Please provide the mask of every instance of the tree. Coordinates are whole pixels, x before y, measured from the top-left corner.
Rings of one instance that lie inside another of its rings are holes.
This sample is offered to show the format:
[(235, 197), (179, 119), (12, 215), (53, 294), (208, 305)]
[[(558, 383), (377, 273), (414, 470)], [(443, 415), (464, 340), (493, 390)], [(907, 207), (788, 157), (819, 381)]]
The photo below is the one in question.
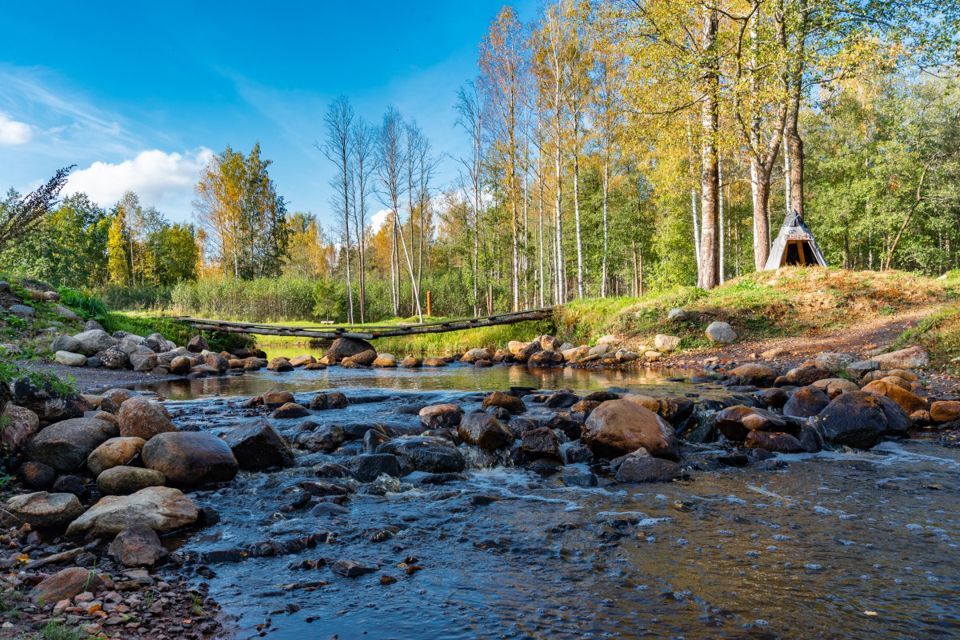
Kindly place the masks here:
[(132, 275), (129, 248), (129, 236), (124, 209), (117, 209), (112, 215), (109, 230), (107, 246), (108, 260), (108, 278), (111, 283), (123, 286), (132, 285)]
[(11, 197), (0, 210), (0, 252), (10, 245), (16, 240), (30, 233), (52, 209), (65, 185), (73, 165), (57, 171), (53, 177), (45, 184), (23, 197), (18, 199)]
[(350, 265), (350, 250), (351, 244), (350, 227), (351, 207), (350, 203), (351, 145), (355, 114), (346, 96), (340, 96), (329, 107), (324, 119), (326, 130), (326, 140), (322, 146), (318, 145), (327, 159), (335, 166), (335, 174), (330, 183), (335, 190), (334, 197), (341, 208), (346, 261), (346, 282), (348, 301), (348, 322), (352, 324), (354, 320), (354, 312)]
[(352, 192), (353, 219), (359, 262), (359, 302), (360, 322), (365, 323), (366, 299), (366, 266), (367, 224), (366, 220), (367, 206), (376, 159), (376, 131), (358, 116), (351, 130), (352, 141), (351, 146), (353, 157), (350, 165), (351, 169), (350, 183)]

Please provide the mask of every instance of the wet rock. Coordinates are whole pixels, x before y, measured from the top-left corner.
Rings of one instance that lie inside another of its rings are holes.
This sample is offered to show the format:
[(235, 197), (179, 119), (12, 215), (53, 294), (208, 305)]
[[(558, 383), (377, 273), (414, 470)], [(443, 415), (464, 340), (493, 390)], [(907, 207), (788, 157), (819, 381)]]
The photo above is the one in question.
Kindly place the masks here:
[(430, 368), (434, 368), (447, 366), (448, 363), (444, 359), (435, 357), (427, 357), (422, 362), (422, 366)]
[(186, 346), (187, 350), (193, 353), (200, 353), (209, 350), (209, 345), (202, 335), (196, 335), (188, 341)]
[(462, 453), (450, 442), (442, 438), (426, 436), (395, 438), (379, 446), (378, 453), (389, 453), (395, 455), (400, 461), (403, 468), (418, 471), (433, 473), (457, 473), (464, 470), (466, 463)]
[(377, 352), (371, 348), (343, 359), (350, 362), (348, 364), (341, 360), (341, 365), (345, 366), (349, 364), (357, 365), (361, 367), (370, 367), (377, 358)]
[(354, 578), (371, 573), (376, 572), (378, 567), (369, 565), (365, 565), (361, 563), (349, 560), (338, 560), (331, 567), (333, 572), (340, 576), (348, 578)]
[(615, 476), (617, 481), (625, 483), (658, 482), (669, 482), (681, 475), (681, 466), (674, 461), (652, 456), (649, 452), (641, 448), (623, 458), (618, 467)]
[(86, 568), (76, 567), (71, 567), (62, 570), (46, 578), (32, 589), (30, 593), (30, 599), (41, 606), (56, 603), (63, 600), (72, 598), (85, 591), (94, 592), (101, 586), (102, 581), (95, 571)]
[(598, 486), (599, 482), (597, 476), (590, 472), (583, 472), (575, 470), (566, 470), (561, 477), (563, 484), (569, 487), (575, 487), (586, 488)]
[(138, 525), (122, 530), (114, 539), (109, 546), (108, 551), (111, 556), (123, 565), (129, 567), (152, 567), (167, 554), (156, 533), (152, 528), (142, 525)]
[(97, 476), (97, 486), (104, 495), (127, 495), (148, 487), (161, 486), (165, 485), (165, 478), (163, 474), (157, 471), (140, 467), (120, 465), (105, 470)]
[(569, 408), (576, 404), (581, 399), (577, 395), (569, 391), (562, 390), (549, 395), (544, 401), (544, 406), (551, 408)]
[(824, 443), (823, 438), (818, 429), (810, 425), (805, 425), (801, 430), (797, 437), (804, 451), (811, 453), (815, 453), (821, 451)]
[(806, 364), (789, 370), (783, 377), (783, 383), (777, 386), (782, 386), (786, 384), (798, 386), (807, 386), (811, 385), (819, 380), (833, 377), (832, 372), (824, 370), (812, 364)]
[[(0, 449), (13, 453), (18, 452), (26, 442), (38, 432), (40, 425), (40, 418), (33, 410), (7, 402), (0, 414), (0, 423), (2, 427), (0, 431)], [(0, 399), (0, 405), (4, 401)]]
[(372, 366), (378, 368), (397, 368), (397, 359), (393, 354), (385, 353), (379, 353), (372, 363)]
[(583, 426), (582, 439), (596, 454), (605, 457), (612, 457), (644, 448), (654, 456), (679, 460), (679, 447), (673, 427), (657, 414), (635, 402), (624, 399), (607, 401), (603, 403), (590, 414)]
[(434, 429), (455, 428), (460, 422), (463, 415), (463, 411), (458, 405), (447, 403), (445, 404), (432, 405), (424, 407), (419, 411), (418, 415), (423, 426), (428, 429)]
[(340, 447), (347, 439), (347, 435), (343, 427), (339, 425), (325, 425), (310, 433), (303, 434), (297, 438), (297, 443), (311, 451), (320, 451), (326, 453), (331, 453)]
[(277, 357), (270, 360), (267, 365), (267, 369), (270, 371), (279, 372), (288, 372), (293, 370), (294, 368), (286, 358), (281, 357)]
[(54, 361), (67, 366), (82, 367), (86, 365), (87, 359), (86, 355), (63, 350), (59, 350), (55, 352)]
[(315, 357), (311, 355), (307, 354), (293, 357), (289, 361), (292, 366), (296, 368), (304, 366), (310, 364), (314, 364), (318, 362)]
[(222, 374), (222, 373), (226, 372), (229, 367), (229, 360), (219, 353), (207, 353), (204, 357), (204, 364)]
[(117, 427), (105, 421), (89, 418), (74, 418), (59, 422), (45, 428), (30, 440), (26, 448), (26, 455), (29, 460), (44, 463), (61, 472), (70, 472), (80, 468), (92, 451), (109, 438), (118, 435)]
[(375, 351), (372, 345), (367, 341), (355, 338), (345, 338), (341, 337), (334, 340), (324, 356), (332, 362), (336, 363), (340, 362), (343, 358), (351, 357), (366, 351)]
[(761, 431), (750, 431), (746, 437), (744, 443), (747, 448), (758, 448), (773, 452), (782, 453), (797, 453), (805, 451), (805, 449), (799, 440), (791, 434), (784, 433)]
[(349, 461), (348, 466), (356, 478), (362, 482), (372, 482), (383, 474), (398, 478), (401, 474), (401, 466), (397, 456), (386, 453), (376, 453), (372, 454), (363, 454), (356, 456)]
[(475, 445), (487, 451), (492, 451), (510, 446), (514, 439), (513, 434), (496, 418), (488, 413), (477, 411), (464, 416), (458, 428), (458, 434), (463, 441), (469, 444)]
[(389, 440), (390, 436), (382, 431), (374, 428), (368, 430), (364, 433), (363, 440), (363, 445), (364, 453), (376, 453), (379, 446)]
[(348, 399), (342, 392), (325, 392), (318, 394), (312, 398), (309, 404), (309, 408), (313, 410), (329, 410), (346, 408), (348, 404)]
[(562, 444), (560, 450), (563, 462), (568, 465), (579, 463), (588, 463), (593, 461), (593, 453), (589, 447), (581, 441), (579, 440), (572, 442)]
[(264, 405), (271, 407), (278, 407), (284, 404), (296, 402), (291, 392), (282, 390), (272, 389), (262, 394), (261, 398)]
[(411, 355), (407, 355), (409, 356), (404, 357), (400, 363), (400, 366), (404, 368), (418, 368), (422, 365), (420, 359), (415, 357)]
[(45, 464), (39, 462), (27, 461), (21, 465), (18, 471), (18, 477), (25, 487), (34, 490), (44, 490), (50, 488), (56, 479), (57, 475), (56, 471), (51, 467)]
[(881, 369), (885, 370), (894, 369), (909, 369), (925, 367), (929, 365), (929, 355), (923, 347), (915, 345), (904, 349), (884, 354), (873, 356), (872, 360), (878, 363)]
[(555, 351), (541, 350), (529, 356), (526, 361), (529, 367), (538, 368), (545, 368), (561, 366), (565, 363), (563, 354)]
[(748, 384), (760, 387), (768, 387), (772, 385), (776, 379), (778, 374), (774, 369), (766, 365), (758, 363), (747, 363), (739, 366), (730, 371), (730, 375), (735, 377), (744, 384)]
[(825, 392), (811, 385), (797, 389), (789, 398), (782, 408), (783, 414), (787, 416), (800, 417), (811, 417), (817, 415), (829, 404), (830, 400)]
[(6, 513), (0, 513), (4, 520), (8, 520), (12, 517), (10, 524), (18, 526), (22, 523), (26, 523), (35, 528), (47, 528), (64, 526), (81, 514), (84, 510), (76, 495), (69, 493), (49, 493), (45, 491), (13, 496), (6, 503), (4, 509)]
[(705, 334), (710, 342), (724, 344), (732, 343), (737, 339), (737, 335), (728, 323), (719, 321), (714, 321), (705, 329)]
[(313, 468), (313, 473), (316, 477), (327, 478), (346, 478), (351, 477), (350, 471), (345, 467), (339, 464), (333, 463), (323, 463)]
[(147, 441), (160, 433), (170, 432), (176, 429), (163, 406), (159, 403), (142, 396), (134, 396), (123, 402), (117, 414), (120, 435), (124, 437), (137, 437)]
[(255, 424), (238, 426), (226, 434), (224, 440), (233, 453), (241, 469), (259, 470), (275, 467), (291, 466), (294, 461), (293, 454), (285, 439), (268, 423), (262, 421)]
[(169, 483), (175, 486), (193, 486), (206, 483), (226, 482), (232, 480), (236, 474), (239, 466), (229, 446), (222, 440), (207, 432), (170, 432), (159, 434), (147, 442), (141, 453), (145, 467), (162, 472)]
[(288, 402), (275, 409), (271, 416), (275, 419), (293, 419), (307, 416), (309, 413), (306, 408), (301, 405), (294, 402)]
[(189, 374), (192, 366), (192, 360), (186, 356), (176, 356), (170, 361), (169, 368), (170, 373), (174, 375), (185, 375)]
[(524, 455), (530, 459), (537, 459), (542, 458), (553, 459), (558, 461), (562, 460), (559, 441), (554, 431), (547, 427), (542, 427), (526, 431), (522, 434), (520, 448)]
[(842, 393), (859, 390), (859, 386), (855, 383), (849, 380), (842, 378), (826, 378), (814, 382), (811, 386), (815, 387), (825, 392), (831, 400)]
[(960, 401), (954, 400), (949, 400), (945, 401), (934, 401), (930, 407), (930, 414), (932, 421), (940, 423), (951, 422), (960, 419)]
[(729, 440), (742, 443), (750, 431), (791, 432), (796, 432), (800, 429), (798, 423), (789, 421), (782, 416), (765, 410), (741, 405), (736, 405), (722, 410), (717, 414), (715, 423), (718, 430)]
[(127, 496), (105, 496), (69, 525), (67, 535), (87, 535), (91, 537), (99, 537), (116, 535), (124, 529), (139, 525), (147, 526), (158, 532), (173, 530), (197, 523), (199, 516), (199, 511), (191, 499), (176, 489), (164, 487), (149, 487)]
[(640, 394), (626, 394), (622, 400), (637, 404), (655, 413), (672, 425), (679, 424), (692, 415), (694, 405), (693, 401), (687, 398), (677, 397), (656, 398)]
[(600, 401), (592, 400), (580, 400), (572, 405), (570, 408), (572, 414), (577, 414), (582, 417), (583, 421), (597, 407), (602, 403)]
[(765, 406), (769, 408), (782, 408), (787, 401), (789, 397), (787, 393), (783, 388), (777, 387), (773, 387), (756, 392), (754, 396)]
[(518, 397), (498, 391), (494, 391), (484, 398), (482, 405), (484, 409), (491, 407), (501, 407), (513, 414), (518, 414), (523, 413), (526, 409), (524, 402)]
[(77, 342), (77, 348), (74, 350), (86, 356), (92, 356), (117, 344), (117, 340), (101, 329), (91, 329), (72, 336)]
[(899, 385), (883, 380), (877, 380), (867, 384), (863, 387), (862, 391), (871, 393), (887, 397), (898, 405), (908, 414), (927, 409), (927, 401), (917, 396)]
[(467, 351), (460, 359), (461, 362), (470, 364), (475, 363), (478, 361), (485, 360), (489, 361), (493, 360), (494, 354), (489, 349), (483, 348), (475, 348)]
[(116, 437), (107, 440), (96, 448), (87, 458), (87, 467), (93, 476), (96, 477), (109, 468), (128, 464), (139, 456), (141, 450), (146, 441), (139, 437)]
[(836, 445), (842, 445), (866, 449), (873, 447), (884, 439), (886, 435), (899, 436), (905, 435), (910, 425), (909, 418), (898, 405), (888, 398), (863, 391), (856, 391), (842, 394), (833, 400), (815, 419), (823, 433), (827, 442)]
[(138, 395), (137, 393), (131, 390), (123, 388), (114, 388), (106, 391), (102, 394), (99, 408), (103, 411), (116, 414), (124, 402), (129, 399)]

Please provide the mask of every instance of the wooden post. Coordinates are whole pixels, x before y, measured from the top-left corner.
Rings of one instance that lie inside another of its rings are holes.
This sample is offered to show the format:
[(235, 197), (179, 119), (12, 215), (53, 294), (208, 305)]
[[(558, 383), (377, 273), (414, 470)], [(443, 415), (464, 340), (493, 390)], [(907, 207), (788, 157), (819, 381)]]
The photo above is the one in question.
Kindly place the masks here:
[(426, 295), (426, 314), (428, 317), (432, 317), (432, 292), (429, 290), (427, 290)]

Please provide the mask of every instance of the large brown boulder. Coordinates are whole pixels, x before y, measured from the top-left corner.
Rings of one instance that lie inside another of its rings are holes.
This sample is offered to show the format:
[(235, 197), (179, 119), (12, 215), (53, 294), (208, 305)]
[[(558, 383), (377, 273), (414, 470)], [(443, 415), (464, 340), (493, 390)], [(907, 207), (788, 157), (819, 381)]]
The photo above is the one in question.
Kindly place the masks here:
[(799, 453), (805, 451), (805, 448), (797, 438), (790, 434), (764, 431), (752, 431), (747, 434), (744, 444), (748, 448), (758, 448), (777, 453)]
[(789, 432), (799, 432), (799, 426), (796, 422), (788, 421), (785, 417), (766, 410), (740, 405), (735, 405), (718, 412), (715, 420), (717, 429), (729, 440), (740, 442), (744, 440), (750, 431)]
[(655, 413), (672, 425), (677, 424), (688, 418), (692, 414), (694, 407), (693, 401), (684, 397), (654, 397), (641, 394), (628, 394), (623, 397), (624, 400), (635, 403)]
[(419, 412), (419, 418), (424, 427), (432, 430), (456, 427), (460, 422), (464, 413), (460, 407), (454, 404), (448, 403), (423, 407)]
[(0, 448), (10, 452), (17, 452), (32, 437), (38, 432), (40, 423), (39, 416), (30, 409), (7, 403), (0, 415), (0, 422), (3, 426), (0, 430)]
[(324, 355), (333, 363), (337, 363), (346, 358), (351, 357), (369, 350), (374, 352), (375, 359), (375, 348), (368, 342), (364, 340), (355, 338), (345, 338), (341, 337), (334, 340)]
[(488, 451), (504, 448), (510, 445), (514, 440), (513, 434), (496, 417), (478, 410), (463, 417), (458, 427), (458, 433), (461, 439), (466, 443), (478, 446)]
[(83, 513), (84, 509), (77, 497), (71, 493), (49, 493), (44, 491), (15, 496), (8, 500), (4, 508), (4, 513), (0, 513), (5, 519), (12, 520), (9, 524), (18, 526), (24, 522), (35, 528), (57, 527), (64, 526)]
[(521, 450), (528, 458), (535, 459), (545, 458), (562, 461), (562, 457), (560, 451), (560, 444), (556, 434), (551, 428), (545, 426), (529, 430), (522, 433), (521, 438)]
[(60, 472), (71, 472), (80, 468), (92, 451), (109, 438), (120, 435), (116, 425), (94, 418), (73, 418), (56, 423), (43, 429), (27, 443), (26, 454), (28, 459), (46, 464)]
[(137, 437), (148, 441), (157, 434), (174, 431), (175, 427), (162, 404), (142, 396), (135, 396), (123, 402), (117, 415), (119, 423), (120, 435), (124, 437)]
[(295, 402), (294, 396), (291, 392), (283, 390), (272, 389), (262, 394), (261, 397), (263, 403), (269, 407), (277, 407), (287, 403)]
[(866, 449), (875, 446), (887, 436), (904, 436), (910, 425), (910, 419), (898, 405), (887, 397), (863, 391), (856, 391), (842, 394), (833, 400), (815, 419), (828, 443)]
[(131, 390), (122, 388), (114, 388), (106, 391), (102, 394), (99, 408), (104, 411), (116, 414), (125, 401), (137, 395), (137, 393)]
[(753, 385), (759, 387), (768, 387), (772, 385), (776, 379), (778, 374), (774, 369), (769, 366), (758, 363), (749, 363), (738, 366), (728, 373), (735, 377), (745, 384)]
[(951, 422), (960, 419), (960, 401), (956, 400), (946, 400), (942, 401), (936, 401), (931, 404), (930, 413), (931, 419), (936, 422)]
[(681, 467), (677, 462), (652, 456), (643, 448), (623, 458), (617, 469), (615, 478), (618, 482), (627, 483), (654, 482), (669, 482), (681, 476)]
[(62, 570), (46, 578), (34, 587), (29, 594), (32, 601), (41, 606), (56, 603), (63, 600), (72, 598), (85, 591), (95, 591), (102, 585), (102, 580), (94, 570), (78, 567), (71, 567)]
[(199, 517), (199, 510), (192, 500), (177, 489), (165, 487), (149, 487), (126, 496), (107, 496), (102, 498), (82, 515), (72, 522), (67, 530), (67, 535), (81, 535), (86, 534), (91, 537), (100, 537), (114, 535), (127, 528), (139, 525), (144, 525), (160, 532), (181, 528), (195, 523)]
[(527, 410), (522, 398), (498, 391), (494, 391), (483, 400), (482, 406), (485, 409), (491, 406), (500, 407), (514, 414), (520, 414)]
[(679, 460), (679, 446), (673, 427), (660, 416), (637, 403), (626, 400), (610, 400), (602, 403), (590, 413), (582, 428), (582, 439), (598, 456), (613, 457), (633, 452), (641, 448), (646, 449), (651, 455), (675, 460)]
[(927, 399), (921, 398), (899, 385), (886, 380), (877, 380), (866, 384), (861, 391), (872, 393), (886, 397), (893, 401), (898, 405), (908, 414), (927, 409)]
[(194, 486), (206, 483), (226, 482), (233, 479), (238, 470), (239, 465), (229, 446), (222, 440), (206, 432), (169, 432), (159, 434), (147, 442), (140, 453), (146, 467), (163, 473), (168, 483), (175, 486)]
[(116, 437), (107, 440), (96, 448), (87, 458), (87, 468), (95, 478), (109, 468), (128, 464), (137, 457), (146, 441), (139, 437)]
[(493, 360), (494, 355), (490, 351), (489, 349), (483, 348), (475, 348), (469, 350), (459, 358), (461, 362), (462, 362), (471, 364), (483, 360)]

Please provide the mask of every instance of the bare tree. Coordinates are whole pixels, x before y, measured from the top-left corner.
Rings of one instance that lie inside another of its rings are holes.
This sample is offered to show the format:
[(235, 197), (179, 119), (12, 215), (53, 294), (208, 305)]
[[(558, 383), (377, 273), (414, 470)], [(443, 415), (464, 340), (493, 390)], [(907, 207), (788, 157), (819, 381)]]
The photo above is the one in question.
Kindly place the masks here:
[(366, 293), (366, 264), (367, 200), (372, 189), (371, 180), (375, 170), (376, 132), (358, 115), (351, 130), (351, 147), (352, 155), (351, 172), (353, 224), (358, 251), (359, 273), (359, 304), (360, 322), (365, 323)]
[(70, 171), (75, 167), (73, 165), (58, 170), (52, 178), (42, 186), (23, 197), (11, 207), (0, 208), (0, 252), (14, 241), (26, 235), (36, 227), (55, 205), (61, 191), (66, 184)]
[(423, 318), (418, 287), (406, 241), (399, 227), (400, 200), (403, 194), (404, 184), (401, 176), (405, 162), (402, 139), (404, 126), (401, 116), (395, 107), (390, 107), (384, 115), (378, 141), (378, 164), (377, 168), (380, 190), (379, 194), (384, 205), (391, 207), (393, 214), (393, 227), (395, 236), (399, 234), (399, 241), (408, 269), (416, 312), (421, 323)]
[(335, 198), (338, 202), (342, 201), (343, 225), (343, 238), (345, 246), (346, 284), (348, 299), (348, 322), (352, 324), (354, 320), (354, 311), (350, 264), (351, 260), (350, 251), (351, 244), (350, 229), (351, 206), (350, 201), (350, 175), (352, 131), (355, 115), (352, 107), (345, 96), (340, 96), (330, 105), (324, 118), (326, 130), (326, 139), (323, 145), (316, 145), (334, 165), (336, 173), (330, 184), (335, 190)]
[(460, 161), (466, 170), (470, 183), (473, 217), (473, 238), (472, 273), (474, 315), (479, 316), (479, 265), (481, 214), (481, 176), (483, 157), (483, 135), (484, 123), (482, 105), (475, 83), (469, 82), (458, 91), (457, 107), (458, 117), (457, 122), (469, 135), (471, 152), (469, 158), (461, 158)]

